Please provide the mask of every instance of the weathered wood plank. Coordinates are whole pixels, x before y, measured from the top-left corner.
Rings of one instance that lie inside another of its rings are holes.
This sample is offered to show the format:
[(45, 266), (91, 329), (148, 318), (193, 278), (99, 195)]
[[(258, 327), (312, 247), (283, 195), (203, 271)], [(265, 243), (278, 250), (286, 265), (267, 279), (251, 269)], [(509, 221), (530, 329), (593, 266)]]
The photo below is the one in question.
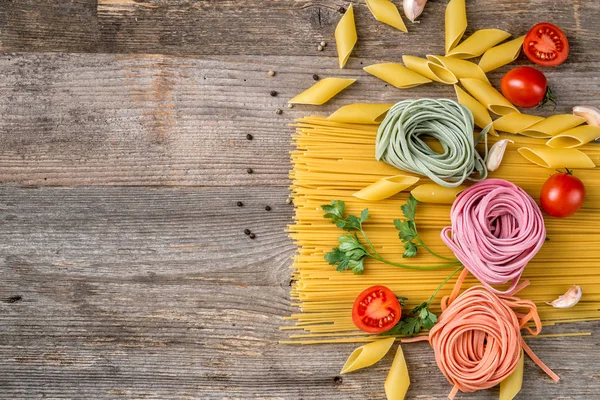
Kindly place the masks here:
[[(286, 336), (277, 328), (283, 323), (281, 318), (291, 312), (288, 299), (289, 259), (295, 249), (282, 232), (292, 215), (292, 207), (283, 203), (288, 193), (284, 188), (195, 188), (161, 189), (124, 187), (39, 188), (31, 189), (0, 185), (0, 327), (0, 398), (68, 398), (327, 399), (384, 399), (383, 385), (393, 354), (372, 368), (335, 379), (353, 345), (288, 346), (276, 344)], [(564, 379), (554, 385), (528, 360), (522, 399), (588, 399), (594, 396), (599, 385), (596, 367), (600, 322), (547, 328), (547, 332), (594, 331), (593, 337), (528, 340), (538, 355)], [(411, 398), (445, 399), (450, 388), (437, 368), (427, 344), (404, 345), (412, 379)], [(497, 389), (468, 396), (474, 399), (497, 399)], [(258, 234), (253, 242), (242, 233), (246, 226)], [(266, 203), (274, 208), (269, 213), (263, 209)], [(240, 200), (245, 204), (240, 209), (234, 204)]]
[[(244, 185), (287, 186), (291, 129), (287, 126), (295, 118), (309, 114), (328, 114), (340, 106), (354, 102), (394, 102), (402, 99), (421, 97), (455, 97), (452, 87), (439, 84), (402, 90), (390, 87), (360, 69), (375, 60), (351, 60), (349, 69), (338, 70), (334, 59), (294, 57), (224, 57), (203, 59), (149, 55), (131, 55), (23, 54), (0, 55), (0, 73), (3, 77), (0, 93), (0, 182), (24, 185), (161, 185), (165, 186)], [(600, 103), (596, 70), (600, 68), (600, 53), (596, 60), (548, 70), (547, 75), (560, 102), (556, 112), (570, 112), (571, 106), (583, 103)], [(336, 76), (357, 77), (358, 81), (326, 105), (285, 107), (287, 100), (314, 83), (313, 72), (323, 77)], [(490, 76), (496, 84), (507, 67)], [(270, 68), (278, 72), (273, 78), (266, 75)], [(274, 114), (277, 107), (284, 109), (282, 115)], [(246, 140), (246, 134), (254, 135), (254, 141)], [(279, 93), (276, 97), (269, 96), (272, 89)], [(252, 168), (254, 173), (248, 175), (245, 168)]]
[[(409, 24), (410, 33), (406, 35), (374, 20), (363, 1), (265, 0), (222, 0), (218, 1), (198, 0), (99, 0), (47, 1), (21, 0), (4, 3), (0, 9), (0, 49), (7, 51), (38, 51), (181, 54), (192, 55), (257, 55), (322, 56), (315, 48), (322, 39), (330, 42), (323, 55), (334, 56), (333, 33), (340, 16), (338, 9), (352, 3), (356, 10), (357, 27), (360, 39), (355, 53), (356, 57), (386, 58), (400, 49), (406, 53), (422, 54), (424, 43), (428, 44), (428, 52), (441, 52), (443, 47), (443, 18), (446, 1), (429, 1), (419, 24)], [(551, 21), (561, 26), (569, 36), (573, 45), (571, 51), (572, 61), (581, 62), (598, 55), (599, 51), (596, 44), (597, 28), (596, 22), (600, 16), (599, 2), (578, 0), (573, 2), (557, 1), (545, 2), (543, 8), (534, 0), (503, 1), (499, 0), (474, 0), (468, 2), (469, 33), (481, 28), (494, 27), (507, 30), (515, 35), (523, 35), (534, 22)]]

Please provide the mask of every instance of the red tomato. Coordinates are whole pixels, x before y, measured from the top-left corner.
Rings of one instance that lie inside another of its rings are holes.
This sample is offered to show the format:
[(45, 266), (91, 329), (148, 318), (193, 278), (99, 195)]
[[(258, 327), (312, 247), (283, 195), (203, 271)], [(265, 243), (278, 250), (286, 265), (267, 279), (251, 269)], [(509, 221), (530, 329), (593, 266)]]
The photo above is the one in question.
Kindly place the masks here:
[(544, 74), (535, 68), (525, 66), (515, 68), (504, 75), (501, 80), (501, 89), (502, 93), (510, 102), (519, 107), (530, 108), (540, 105), (546, 97), (548, 88), (547, 80)]
[(352, 311), (352, 319), (355, 325), (360, 329), (366, 332), (373, 333), (381, 333), (390, 329), (396, 325), (400, 319), (401, 315), (401, 307), (398, 300), (392, 291), (388, 288), (384, 286), (372, 286), (359, 294), (354, 303)]
[(571, 174), (571, 171), (567, 170), (567, 173), (557, 173), (552, 175), (543, 185), (540, 198), (542, 208), (550, 215), (556, 217), (561, 218), (569, 216), (575, 213), (581, 207), (584, 202), (586, 193), (585, 188), (581, 180)]
[(553, 66), (558, 65), (565, 61), (568, 55), (569, 49), (568, 41), (563, 31), (556, 26), (550, 23), (543, 22), (533, 26), (527, 34), (524, 40), (523, 47), (525, 53), (530, 60), (538, 65), (547, 66)]

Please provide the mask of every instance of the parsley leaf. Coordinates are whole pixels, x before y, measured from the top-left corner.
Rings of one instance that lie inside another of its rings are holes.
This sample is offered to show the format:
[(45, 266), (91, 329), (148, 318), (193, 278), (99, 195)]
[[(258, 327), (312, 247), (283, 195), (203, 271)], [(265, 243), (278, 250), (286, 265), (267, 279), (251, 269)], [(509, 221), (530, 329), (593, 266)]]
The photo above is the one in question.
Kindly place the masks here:
[(362, 223), (366, 221), (369, 218), (368, 209), (362, 210), (360, 218), (353, 215), (344, 216), (345, 204), (342, 200), (333, 200), (327, 205), (322, 205), (321, 208), (326, 214), (324, 214), (324, 218), (332, 219), (330, 221), (339, 228), (347, 231), (358, 230), (362, 230)]
[(427, 301), (417, 306), (411, 311), (411, 315), (398, 322), (394, 327), (381, 334), (384, 335), (401, 335), (412, 336), (418, 334), (424, 329), (431, 330), (437, 321), (437, 316), (428, 310), (429, 304)]
[(412, 242), (405, 242), (404, 245), (405, 251), (403, 254), (403, 258), (408, 258), (416, 256), (418, 250), (416, 245)]
[(405, 219), (398, 219), (394, 220), (394, 225), (399, 232), (398, 236), (404, 244), (405, 251), (402, 258), (410, 258), (416, 256), (418, 251), (418, 247), (414, 242), (418, 237), (415, 220), (416, 208), (418, 201), (411, 195), (405, 204), (400, 207), (402, 211)]
[(325, 256), (326, 261), (331, 265), (336, 266), (336, 270), (339, 271), (352, 270), (353, 273), (358, 274), (362, 274), (364, 271), (364, 258), (368, 253), (358, 238), (359, 237), (355, 233), (339, 237), (339, 247), (333, 248), (331, 252), (327, 253)]

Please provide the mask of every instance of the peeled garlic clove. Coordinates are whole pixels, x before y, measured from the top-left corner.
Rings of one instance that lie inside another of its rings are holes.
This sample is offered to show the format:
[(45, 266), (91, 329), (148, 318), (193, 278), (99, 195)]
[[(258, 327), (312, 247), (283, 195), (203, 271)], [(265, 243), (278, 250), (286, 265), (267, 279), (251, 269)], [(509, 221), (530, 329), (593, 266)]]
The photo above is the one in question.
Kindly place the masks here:
[(488, 171), (494, 171), (498, 169), (500, 165), (504, 155), (507, 146), (509, 142), (514, 143), (512, 140), (504, 139), (497, 142), (490, 148), (487, 159), (486, 164)]
[(573, 285), (567, 292), (552, 302), (546, 302), (546, 304), (550, 305), (555, 308), (570, 308), (577, 304), (580, 300), (582, 296), (582, 291), (579, 286)]
[(590, 106), (577, 106), (573, 108), (573, 114), (581, 117), (585, 118), (588, 124), (595, 126), (600, 126), (600, 111), (598, 108)]
[(421, 15), (426, 4), (427, 0), (403, 0), (403, 7), (404, 13), (409, 20), (414, 23), (417, 18)]

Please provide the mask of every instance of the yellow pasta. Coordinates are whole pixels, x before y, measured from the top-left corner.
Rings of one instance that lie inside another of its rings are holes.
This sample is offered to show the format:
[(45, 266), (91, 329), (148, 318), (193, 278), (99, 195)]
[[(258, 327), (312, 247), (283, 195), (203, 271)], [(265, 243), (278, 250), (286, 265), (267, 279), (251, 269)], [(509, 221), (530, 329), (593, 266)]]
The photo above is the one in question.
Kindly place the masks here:
[[(474, 117), (474, 121), (477, 126), (483, 129), (487, 126), (493, 122), (487, 108), (467, 93), (457, 85), (453, 85), (455, 90), (459, 104), (463, 105), (469, 109), (472, 113)], [(489, 133), (498, 136), (494, 129), (493, 124), (491, 129), (490, 127)]]
[(344, 67), (357, 41), (357, 36), (354, 18), (354, 14), (352, 4), (350, 4), (347, 10), (342, 17), (336, 27), (334, 35), (337, 49), (340, 69)]
[(397, 63), (382, 63), (368, 66), (363, 68), (368, 73), (398, 88), (410, 88), (431, 82), (433, 81)]
[(473, 78), (482, 80), (489, 83), (489, 81), (486, 75), (477, 64), (468, 61), (455, 58), (433, 55), (428, 55), (427, 58), (432, 63), (442, 66), (452, 73), (457, 79), (468, 78)]
[(289, 101), (289, 103), (300, 104), (321, 105), (327, 102), (333, 97), (356, 81), (355, 79), (335, 78), (326, 78), (317, 82), (311, 87), (299, 94)]
[(387, 112), (393, 104), (358, 103), (354, 103), (341, 107), (333, 113), (327, 118), (329, 121), (359, 124), (379, 124), (384, 119)]
[(600, 137), (600, 127), (589, 125), (585, 125), (573, 128), (556, 135), (547, 141), (546, 145), (555, 148), (572, 148), (581, 146), (594, 140)]
[(404, 190), (418, 182), (420, 178), (407, 175), (397, 175), (392, 177), (383, 178), (353, 194), (354, 197), (364, 200), (376, 201), (388, 198)]
[(594, 162), (584, 153), (576, 149), (557, 149), (544, 146), (540, 146), (538, 147), (522, 147), (518, 149), (519, 153), (528, 160), (538, 165), (548, 168), (556, 169), (563, 168), (595, 168)]
[(431, 62), (426, 59), (414, 56), (404, 55), (402, 59), (407, 68), (427, 78), (441, 83), (452, 84), (457, 82), (457, 79), (455, 75), (442, 65), (440, 65)]
[(515, 134), (519, 133), (536, 124), (544, 120), (544, 117), (532, 115), (524, 114), (517, 112), (512, 112), (514, 113), (507, 114), (495, 120), (493, 123), (495, 130)]
[(461, 79), (460, 81), (467, 91), (490, 111), (499, 115), (505, 115), (518, 111), (514, 105), (488, 83), (477, 79), (466, 78), (468, 79)]
[(514, 61), (519, 55), (525, 36), (520, 37), (499, 45), (493, 47), (489, 49), (484, 53), (479, 62), (479, 65), (484, 72), (489, 72)]
[(340, 373), (341, 374), (347, 373), (370, 366), (376, 363), (385, 356), (395, 341), (394, 336), (389, 338), (383, 339), (370, 343), (364, 345), (354, 350), (347, 360)]
[(420, 202), (428, 203), (447, 204), (452, 204), (460, 192), (466, 189), (466, 186), (462, 186), (451, 188), (445, 187), (432, 183), (426, 183), (418, 186), (411, 191), (411, 195)]
[(523, 380), (524, 366), (524, 357), (523, 350), (521, 350), (521, 355), (519, 361), (515, 370), (506, 378), (500, 383), (500, 389), (499, 400), (513, 400), (520, 391), (522, 387)]
[(379, 21), (386, 24), (391, 26), (404, 32), (408, 32), (407, 29), (397, 8), (391, 1), (387, 0), (366, 0), (367, 5), (373, 16)]
[(586, 121), (584, 118), (570, 114), (556, 114), (545, 119), (519, 132), (522, 135), (535, 138), (547, 138), (550, 136), (554, 136), (560, 133), (573, 128), (582, 124)]
[(486, 51), (511, 36), (509, 33), (498, 29), (483, 29), (477, 31), (449, 52), (446, 55), (462, 59), (467, 59), (477, 57), (481, 55)]
[(401, 346), (399, 345), (391, 367), (387, 376), (384, 386), (387, 400), (404, 400), (410, 385), (410, 379), (406, 363)]
[(451, 0), (448, 4), (445, 11), (445, 51), (447, 55), (458, 43), (461, 39), (467, 27), (466, 5), (464, 0)]

